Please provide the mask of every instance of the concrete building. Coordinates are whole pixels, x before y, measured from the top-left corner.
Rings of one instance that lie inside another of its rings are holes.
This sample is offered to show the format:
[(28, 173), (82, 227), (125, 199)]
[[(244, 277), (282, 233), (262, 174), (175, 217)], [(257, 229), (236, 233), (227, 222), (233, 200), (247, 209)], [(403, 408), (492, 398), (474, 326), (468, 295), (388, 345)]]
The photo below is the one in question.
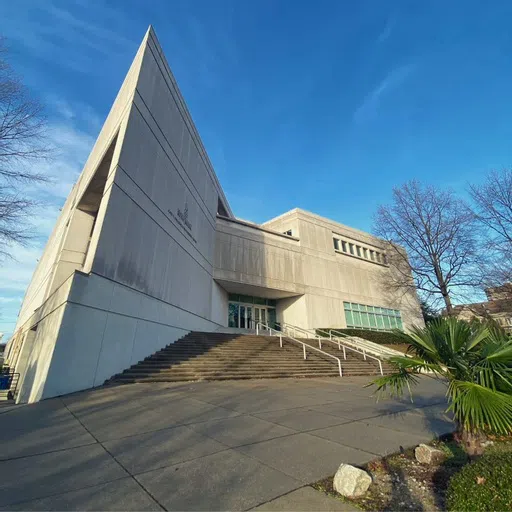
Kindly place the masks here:
[(416, 294), (395, 296), (386, 291), (385, 282), (391, 270), (386, 261), (386, 244), (380, 239), (297, 208), (261, 225), (235, 219), (152, 28), (148, 29), (83, 170), (67, 200), (28, 287), (8, 351), (8, 361), (20, 374), (18, 401), (26, 403), (103, 384), (105, 380), (193, 330), (214, 331), (220, 328), (251, 328), (256, 320), (268, 323), (281, 320), (304, 328), (357, 326), (378, 329), (402, 328), (423, 323)]
[(487, 301), (454, 306), (454, 314), (457, 318), (469, 321), (475, 318), (481, 320), (487, 320), (491, 319), (495, 321), (504, 329), (508, 332), (512, 333), (512, 283), (506, 283), (500, 286), (487, 288), (485, 291), (487, 297)]

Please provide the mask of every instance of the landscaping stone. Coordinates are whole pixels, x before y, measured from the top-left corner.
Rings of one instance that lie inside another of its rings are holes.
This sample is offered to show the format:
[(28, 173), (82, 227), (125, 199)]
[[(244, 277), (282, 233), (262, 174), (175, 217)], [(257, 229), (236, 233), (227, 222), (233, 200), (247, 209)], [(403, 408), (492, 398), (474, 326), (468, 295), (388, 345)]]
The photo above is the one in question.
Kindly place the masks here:
[(336, 473), (333, 480), (333, 488), (340, 494), (347, 497), (356, 497), (364, 495), (372, 482), (371, 476), (365, 471), (347, 464), (341, 464)]
[(446, 455), (444, 451), (438, 449), (428, 445), (424, 444), (420, 444), (415, 450), (415, 456), (417, 461), (424, 464), (434, 465), (438, 465), (442, 463), (446, 459)]

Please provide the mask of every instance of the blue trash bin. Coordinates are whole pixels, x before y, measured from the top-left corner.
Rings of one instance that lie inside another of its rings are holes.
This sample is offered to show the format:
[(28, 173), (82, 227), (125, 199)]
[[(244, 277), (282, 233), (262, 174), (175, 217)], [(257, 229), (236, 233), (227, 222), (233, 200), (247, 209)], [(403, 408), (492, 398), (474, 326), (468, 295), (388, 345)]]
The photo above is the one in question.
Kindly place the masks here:
[(9, 390), (12, 380), (12, 376), (7, 374), (8, 375), (4, 374), (5, 375), (0, 374), (0, 390)]

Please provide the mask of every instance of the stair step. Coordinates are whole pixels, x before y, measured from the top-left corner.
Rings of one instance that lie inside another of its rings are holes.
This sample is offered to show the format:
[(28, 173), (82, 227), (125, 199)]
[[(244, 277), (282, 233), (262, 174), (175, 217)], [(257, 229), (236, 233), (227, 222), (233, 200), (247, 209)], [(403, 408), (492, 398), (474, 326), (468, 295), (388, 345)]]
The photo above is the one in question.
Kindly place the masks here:
[[(278, 337), (218, 333), (192, 332), (174, 343), (167, 346), (115, 376), (111, 380), (124, 383), (133, 382), (171, 382), (205, 380), (230, 380), (234, 379), (334, 377), (339, 375), (337, 360), (307, 348), (307, 360), (302, 359), (302, 346), (283, 337), (283, 347), (280, 346)], [(347, 350), (347, 360), (343, 359), (343, 352), (335, 346), (330, 347), (324, 342), (322, 348), (326, 352), (340, 358), (344, 375), (379, 375), (378, 363), (370, 359), (365, 361), (362, 356)], [(313, 347), (319, 346), (314, 340), (303, 340)], [(382, 367), (387, 370), (386, 364)]]

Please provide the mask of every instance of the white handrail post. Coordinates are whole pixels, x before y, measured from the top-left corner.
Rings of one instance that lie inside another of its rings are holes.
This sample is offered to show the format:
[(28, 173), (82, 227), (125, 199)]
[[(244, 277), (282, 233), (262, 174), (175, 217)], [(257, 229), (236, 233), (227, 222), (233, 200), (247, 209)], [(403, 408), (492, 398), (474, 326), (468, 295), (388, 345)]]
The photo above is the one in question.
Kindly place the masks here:
[(342, 371), (341, 362), (338, 358), (339, 372), (341, 378), (343, 376)]
[(303, 345), (303, 352), (304, 360), (306, 360), (306, 347), (304, 343)]
[(346, 349), (344, 345), (343, 347), (343, 352), (344, 358), (346, 361)]
[(282, 349), (283, 345), (282, 338), (282, 334), (279, 335), (280, 342), (280, 346)]
[(320, 339), (320, 337), (318, 338), (319, 344), (319, 348), (322, 349), (321, 337)]
[(341, 343), (339, 337), (338, 339), (338, 347), (340, 351), (341, 349)]
[(363, 352), (364, 360), (368, 359), (366, 357), (366, 352), (363, 348)]
[(256, 335), (259, 335), (259, 323), (260, 322), (256, 323)]
[(383, 377), (383, 371), (382, 364), (380, 360), (378, 360), (379, 364), (380, 372)]

